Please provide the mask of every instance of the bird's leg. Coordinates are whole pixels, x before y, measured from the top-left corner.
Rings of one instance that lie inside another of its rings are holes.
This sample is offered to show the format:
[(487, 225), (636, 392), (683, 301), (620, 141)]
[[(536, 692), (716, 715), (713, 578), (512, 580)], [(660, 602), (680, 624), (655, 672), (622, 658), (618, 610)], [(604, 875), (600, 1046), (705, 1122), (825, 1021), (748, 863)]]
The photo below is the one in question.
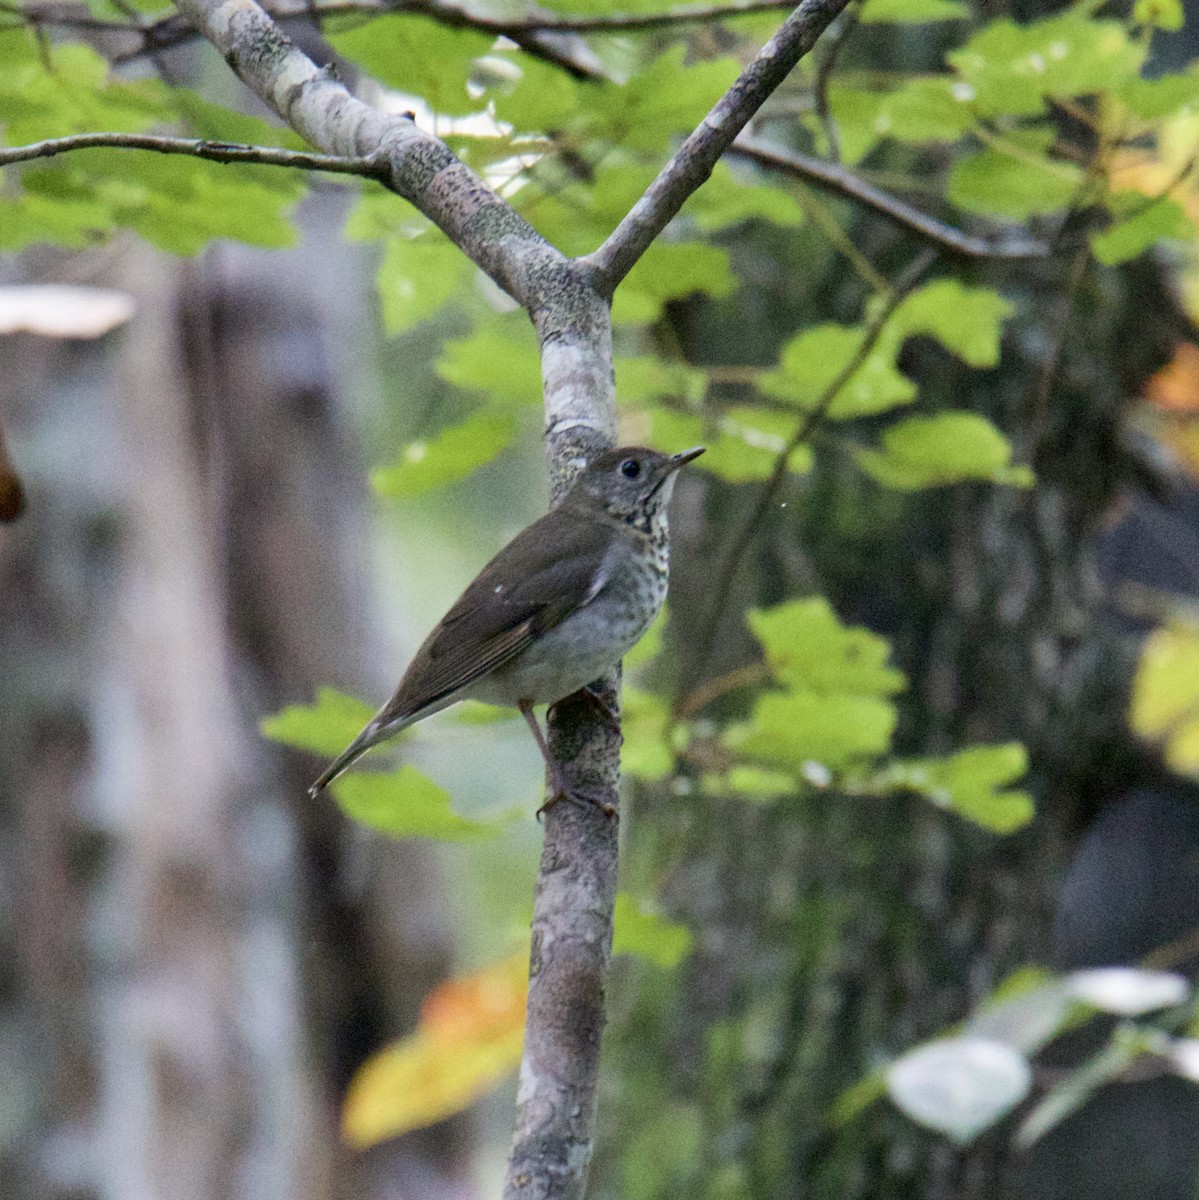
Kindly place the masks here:
[(532, 702), (524, 700), (518, 702), (518, 708), (530, 729), (545, 763), (550, 785), (550, 797), (537, 811), (538, 819), (563, 798), (585, 807), (597, 808), (610, 818), (617, 816), (616, 808), (606, 801), (595, 798), (584, 792), (577, 792), (570, 789), (561, 778), (556, 764), (550, 755), (547, 743), (533, 712)]

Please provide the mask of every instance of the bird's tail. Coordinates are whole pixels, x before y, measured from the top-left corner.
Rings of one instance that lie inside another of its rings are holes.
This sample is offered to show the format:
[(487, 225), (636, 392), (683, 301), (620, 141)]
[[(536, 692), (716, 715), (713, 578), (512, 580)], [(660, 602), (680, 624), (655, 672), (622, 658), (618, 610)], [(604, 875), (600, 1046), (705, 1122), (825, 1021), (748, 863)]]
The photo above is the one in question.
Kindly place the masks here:
[(311, 799), (316, 799), (324, 789), (378, 742), (399, 731), (405, 725), (394, 723), (389, 724), (376, 717), (370, 721), (362, 731), (338, 757), (334, 759), (322, 774), (308, 789), (308, 794)]

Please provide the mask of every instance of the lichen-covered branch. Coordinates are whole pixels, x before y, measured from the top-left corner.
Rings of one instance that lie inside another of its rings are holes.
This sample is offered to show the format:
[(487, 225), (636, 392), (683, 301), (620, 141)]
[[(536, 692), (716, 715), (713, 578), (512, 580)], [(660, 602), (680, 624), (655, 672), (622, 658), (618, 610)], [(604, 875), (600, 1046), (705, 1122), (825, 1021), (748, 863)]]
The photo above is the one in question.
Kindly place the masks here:
[(609, 295), (688, 199), (702, 184), (731, 143), (850, 0), (803, 0), (687, 139), (603, 245), (585, 260), (597, 271), (598, 285)]

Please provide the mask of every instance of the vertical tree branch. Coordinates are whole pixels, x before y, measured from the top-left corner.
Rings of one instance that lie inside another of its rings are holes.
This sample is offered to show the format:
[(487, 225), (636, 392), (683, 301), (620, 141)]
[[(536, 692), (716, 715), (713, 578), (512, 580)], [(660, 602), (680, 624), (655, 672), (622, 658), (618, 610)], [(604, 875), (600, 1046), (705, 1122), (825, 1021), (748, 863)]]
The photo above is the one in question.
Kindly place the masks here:
[[(690, 194), (706, 179), (719, 156), (848, 0), (804, 0), (682, 148), (601, 250), (589, 259), (568, 260), (536, 233), (512, 208), (435, 137), (419, 130), (411, 119), (379, 113), (357, 100), (328, 71), (320, 70), (286, 38), (254, 0), (178, 0), (178, 8), (217, 47), (244, 82), (310, 143), (326, 153), (378, 161), (383, 182), (437, 224), (466, 254), (530, 312), (540, 343), (552, 499), (558, 499), (583, 464), (616, 439), (609, 300), (614, 287)], [(599, 1052), (616, 885), (617, 825), (599, 811), (565, 803), (550, 809), (535, 900), (529, 1001), (515, 1134), (504, 1200), (582, 1200), (592, 1153)], [(549, 747), (567, 785), (617, 803), (620, 729), (597, 715), (594, 706), (569, 699), (556, 706), (549, 719)], [(603, 699), (617, 712), (618, 671), (604, 681)]]

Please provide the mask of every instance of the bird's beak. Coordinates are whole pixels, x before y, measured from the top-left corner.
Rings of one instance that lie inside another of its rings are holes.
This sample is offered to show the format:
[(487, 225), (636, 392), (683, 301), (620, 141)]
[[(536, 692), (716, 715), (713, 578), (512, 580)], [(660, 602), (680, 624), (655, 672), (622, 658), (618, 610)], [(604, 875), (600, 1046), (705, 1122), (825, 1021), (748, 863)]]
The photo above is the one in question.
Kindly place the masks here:
[(672, 469), (676, 470), (696, 459), (705, 452), (706, 447), (702, 446), (698, 446), (686, 451), (674, 455), (672, 459)]

